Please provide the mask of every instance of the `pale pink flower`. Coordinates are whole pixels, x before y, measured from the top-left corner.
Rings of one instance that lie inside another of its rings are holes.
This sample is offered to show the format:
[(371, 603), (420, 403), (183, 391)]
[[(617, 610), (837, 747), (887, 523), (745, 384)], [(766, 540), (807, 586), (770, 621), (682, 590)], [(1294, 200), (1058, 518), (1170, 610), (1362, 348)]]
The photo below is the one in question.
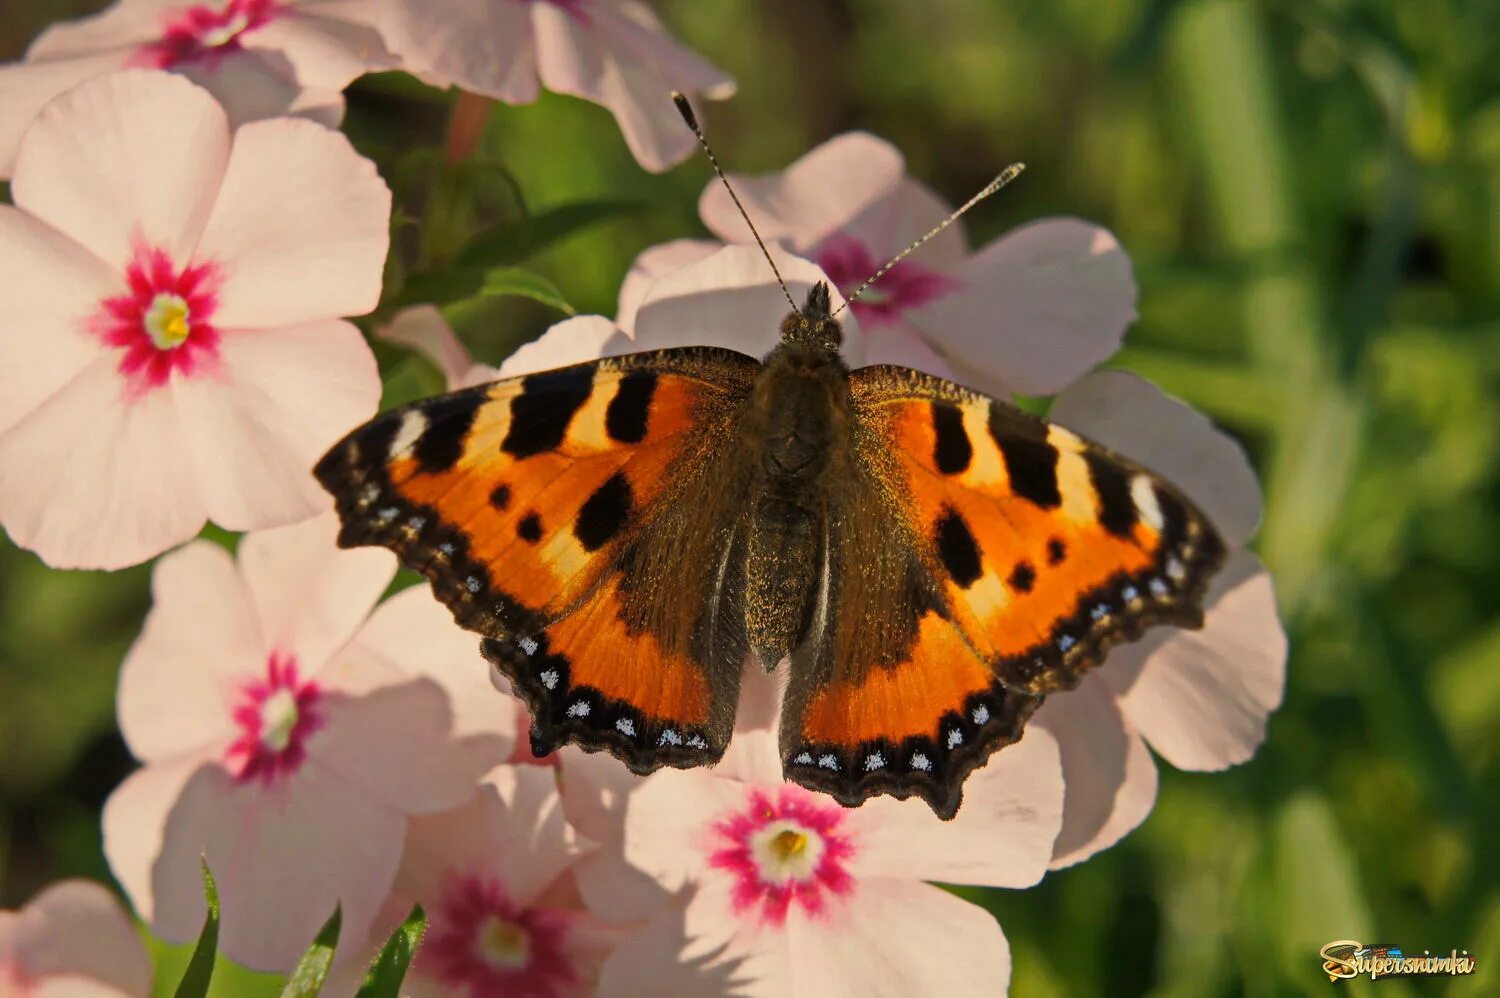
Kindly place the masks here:
[(458, 628), (425, 587), (414, 587), (384, 602), (365, 619), (394, 573), (394, 558), (383, 550), (338, 551), (332, 514), (291, 526), (244, 536), (236, 559), (210, 542), (197, 541), (161, 559), (153, 576), (154, 608), (122, 667), (117, 705), (122, 734), (143, 766), (116, 790), (104, 807), (104, 847), (112, 869), (139, 912), (166, 940), (183, 941), (197, 934), (203, 914), (198, 857), (204, 856), (216, 877), (222, 902), (221, 950), (257, 970), (287, 970), (338, 903), (347, 939), (363, 940), (395, 879), (409, 816), (452, 808), (470, 796), (482, 775), (513, 751), (515, 714), (490, 689), (474, 637)]
[[(1032, 722), (1057, 736), (1067, 788), (1065, 822), (1056, 842), (1055, 866), (1070, 865), (1114, 843), (1143, 821), (1154, 805), (1158, 774), (1147, 745), (1183, 769), (1221, 769), (1248, 759), (1263, 738), (1267, 716), (1279, 705), (1284, 678), (1286, 645), (1269, 577), (1248, 551), (1235, 550), (1210, 589), (1202, 631), (1156, 628), (1140, 642), (1118, 648), (1076, 690), (1051, 696)], [(698, 251), (705, 244), (675, 243), (649, 250), (641, 259), (671, 260), (664, 277), (639, 264), (621, 290), (620, 325), (592, 315), (559, 323), (496, 368), (480, 372), (435, 312), (410, 328), (408, 340), (470, 383), (575, 363), (601, 356), (706, 342), (758, 356), (775, 346), (777, 323), (788, 308), (757, 248), (747, 245)], [(1057, 421), (1120, 451), (1178, 484), (1213, 520), (1231, 549), (1242, 549), (1259, 521), (1260, 489), (1243, 450), (1201, 415), (1132, 375), (1110, 372), (1088, 375), (1058, 397), (1051, 415)], [(798, 296), (822, 273), (810, 262), (779, 253), (778, 262)], [(858, 367), (879, 332), (862, 333), (856, 320), (846, 322), (845, 360)]]
[[(453, 810), (411, 819), (404, 856), (380, 926), (387, 931), (418, 902), (428, 914), (426, 934), (401, 992), (414, 998), (486, 998), (493, 995), (557, 998), (592, 993), (601, 963), (621, 931), (603, 923), (584, 906), (574, 883), (574, 866), (589, 847), (566, 821), (551, 768), (506, 765), (493, 769), (470, 800)], [(342, 978), (332, 984), (331, 995), (355, 990)]]
[(360, 74), (394, 66), (371, 22), (377, 16), (378, 0), (120, 0), (102, 12), (83, 19), (53, 25), (34, 40), (23, 62), (0, 66), (0, 177), (10, 176), (21, 135), (49, 99), (92, 77), (123, 68), (150, 68), (177, 71), (209, 89), (224, 106), (233, 124), (294, 113), (336, 127), (345, 109), (340, 91)]
[(151, 991), (152, 969), (149, 955), (138, 932), (112, 893), (95, 882), (74, 879), (58, 882), (43, 890), (19, 911), (0, 911), (0, 993), (11, 998), (145, 998)]
[(648, 170), (661, 171), (690, 155), (697, 143), (675, 109), (668, 93), (674, 90), (721, 100), (735, 92), (731, 79), (669, 36), (651, 9), (636, 0), (430, 0), (389, 0), (389, 13), (382, 26), (388, 45), (402, 56), (404, 68), (439, 87), (451, 85), (513, 104), (534, 102), (541, 86), (603, 105), (612, 112), (633, 155)]
[(57, 567), (116, 568), (142, 561), (196, 534), (207, 518), (230, 530), (261, 528), (312, 516), (328, 504), (308, 469), (335, 438), (375, 412), (380, 388), (374, 357), (356, 327), (338, 317), (366, 312), (378, 303), (391, 195), (373, 167), (338, 133), (298, 118), (256, 122), (231, 133), (223, 111), (207, 92), (177, 75), (135, 69), (91, 80), (50, 104), (24, 138), (11, 189), (16, 207), (0, 206), (0, 520), (14, 541)]
[(578, 887), (593, 908), (612, 917), (648, 917), (640, 938), (618, 948), (601, 971), (600, 994), (693, 993), (822, 994), (1003, 994), (1010, 971), (1008, 943), (992, 915), (924, 880), (1018, 888), (1034, 884), (1046, 871), (1061, 819), (1063, 790), (1057, 746), (1046, 730), (1035, 728), (968, 778), (963, 808), (952, 822), (941, 822), (921, 801), (879, 798), (849, 810), (824, 796), (783, 781), (774, 730), (775, 679), (753, 664), (746, 669), (739, 722), (725, 759), (713, 769), (661, 770), (649, 777), (622, 782), (608, 759), (564, 752), (562, 790), (571, 818), (602, 843), (596, 859), (577, 868)]
[[(866, 333), (866, 361), (915, 367), (1001, 397), (1053, 394), (1114, 353), (1135, 314), (1136, 288), (1128, 258), (1108, 230), (1077, 219), (1053, 218), (1030, 223), (970, 253), (959, 221), (889, 271), (850, 306)], [(889, 142), (855, 131), (828, 140), (779, 173), (760, 177), (730, 175), (745, 207), (764, 239), (782, 242), (793, 251), (818, 263), (843, 294), (849, 295), (893, 256), (945, 218), (952, 209), (920, 182), (905, 175), (902, 156)], [(621, 289), (619, 323), (628, 329), (640, 294), (657, 279), (714, 250), (716, 243), (681, 239), (648, 250), (639, 257)], [(700, 217), (717, 238), (734, 243), (749, 242), (752, 235), (721, 184), (713, 180), (700, 197)]]

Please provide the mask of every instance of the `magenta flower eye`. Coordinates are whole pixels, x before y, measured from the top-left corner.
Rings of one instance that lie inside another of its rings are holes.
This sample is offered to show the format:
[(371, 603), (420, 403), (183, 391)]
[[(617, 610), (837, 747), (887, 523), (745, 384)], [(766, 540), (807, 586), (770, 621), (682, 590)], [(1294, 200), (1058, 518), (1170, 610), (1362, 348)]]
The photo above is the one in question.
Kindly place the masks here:
[(708, 857), (708, 866), (734, 877), (733, 897), (736, 910), (774, 927), (783, 924), (793, 904), (809, 915), (820, 915), (831, 897), (849, 896), (856, 886), (846, 867), (856, 848), (850, 833), (844, 825), (844, 809), (799, 788), (785, 786), (777, 793), (755, 789), (745, 804), (713, 824), (717, 846)]

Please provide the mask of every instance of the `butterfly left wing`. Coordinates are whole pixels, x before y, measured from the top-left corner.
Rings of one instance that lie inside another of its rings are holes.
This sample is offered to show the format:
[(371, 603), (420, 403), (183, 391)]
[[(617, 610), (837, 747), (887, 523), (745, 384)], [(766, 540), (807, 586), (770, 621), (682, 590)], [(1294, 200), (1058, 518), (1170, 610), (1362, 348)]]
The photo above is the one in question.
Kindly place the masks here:
[(533, 714), (533, 745), (542, 753), (568, 741), (613, 752), (640, 773), (664, 764), (696, 765), (716, 759), (728, 741), (742, 653), (735, 628), (721, 626), (732, 614), (736, 580), (720, 570), (734, 539), (701, 528), (707, 519), (723, 518), (732, 499), (714, 481), (732, 461), (732, 421), (760, 364), (728, 349), (685, 348), (619, 357), (510, 379), (416, 402), (380, 415), (331, 449), (314, 472), (334, 498), (342, 521), (340, 545), (386, 545), (427, 578), (460, 624), (487, 637), (482, 650), (507, 674)]
[(786, 776), (852, 806), (875, 794), (919, 795), (944, 819), (957, 813), (964, 778), (995, 750), (1016, 740), (1044, 694), (1070, 688), (1118, 642), (1136, 638), (1153, 623), (1199, 626), (1203, 589), (1223, 557), (1223, 545), (1207, 519), (1176, 489), (1137, 465), (1060, 428), (952, 383), (901, 367), (871, 367), (851, 373), (854, 460), (843, 494), (847, 509), (829, 511), (826, 556), (846, 563), (827, 572), (827, 619), (794, 656), (781, 739)]

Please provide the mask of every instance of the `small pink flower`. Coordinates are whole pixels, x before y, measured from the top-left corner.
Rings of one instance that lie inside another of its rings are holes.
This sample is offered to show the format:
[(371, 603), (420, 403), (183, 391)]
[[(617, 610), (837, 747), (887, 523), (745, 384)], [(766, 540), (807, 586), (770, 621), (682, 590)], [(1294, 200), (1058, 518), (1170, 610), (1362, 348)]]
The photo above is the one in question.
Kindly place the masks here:
[(394, 573), (394, 559), (384, 550), (339, 551), (334, 544), (336, 524), (331, 514), (290, 527), (249, 534), (240, 543), (238, 561), (208, 542), (195, 542), (161, 559), (154, 575), (155, 606), (122, 668), (118, 701), (121, 731), (143, 766), (113, 793), (104, 810), (105, 850), (113, 871), (139, 911), (162, 937), (179, 942), (196, 935), (202, 914), (197, 857), (206, 855), (223, 899), (222, 951), (256, 969), (287, 970), (338, 903), (348, 938), (363, 939), (395, 879), (409, 816), (449, 809), (468, 797), (485, 771), (512, 753), (516, 718), (490, 689), (474, 637), (458, 628), (425, 587), (408, 589), (366, 616)]
[(677, 114), (668, 94), (674, 90), (722, 100), (734, 93), (734, 81), (671, 38), (649, 7), (634, 0), (453, 0), (438, 5), (424, 0), (393, 0), (383, 27), (388, 44), (402, 56), (404, 68), (438, 86), (453, 85), (512, 104), (529, 103), (537, 98), (540, 86), (601, 104), (613, 111), (626, 142), (638, 162), (648, 170), (661, 171), (687, 157), (696, 147), (696, 140)]
[(0, 994), (12, 998), (62, 998), (87, 995), (96, 998), (143, 998), (151, 993), (152, 970), (150, 957), (140, 936), (112, 893), (95, 882), (69, 879), (49, 886), (18, 912), (0, 911)]
[(568, 750), (563, 755), (562, 790), (570, 818), (601, 847), (576, 869), (580, 890), (596, 911), (648, 919), (641, 933), (653, 946), (621, 944), (601, 970), (600, 994), (703, 993), (720, 976), (751, 993), (798, 995), (861, 994), (1003, 993), (1009, 974), (1008, 943), (990, 914), (923, 880), (1011, 887), (1029, 886), (1045, 873), (1061, 820), (1063, 789), (1056, 743), (1044, 729), (1034, 729), (969, 777), (963, 809), (953, 822), (941, 822), (919, 801), (874, 800), (848, 810), (824, 796), (782, 781), (775, 732), (775, 679), (753, 664), (744, 673), (740, 720), (724, 761), (710, 770), (662, 770), (644, 779), (617, 776), (612, 760)]
[(368, 311), (379, 299), (391, 195), (375, 171), (338, 133), (295, 118), (256, 122), (231, 134), (223, 111), (207, 92), (171, 74), (136, 69), (92, 80), (49, 105), (24, 140), (12, 187), (16, 208), (0, 206), (0, 520), (15, 541), (57, 567), (117, 568), (147, 559), (195, 534), (207, 518), (235, 531), (305, 519), (327, 505), (308, 469), (334, 438), (374, 412), (380, 389), (374, 358), (357, 328), (339, 317)]
[(127, 67), (162, 69), (180, 73), (209, 89), (222, 104), (235, 124), (288, 114), (303, 116), (336, 127), (345, 109), (340, 91), (357, 76), (394, 65), (372, 23), (378, 18), (379, 0), (121, 0), (102, 12), (80, 20), (53, 25), (31, 44), (24, 62), (0, 66), (0, 178), (10, 175), (23, 131), (50, 99), (95, 76)]
[[(866, 362), (901, 364), (934, 373), (997, 396), (1054, 394), (1116, 351), (1135, 313), (1136, 290), (1128, 258), (1108, 231), (1077, 219), (1057, 218), (1029, 223), (971, 254), (958, 222), (886, 273), (850, 307), (867, 332)], [(843, 294), (849, 295), (908, 244), (944, 219), (952, 209), (920, 182), (905, 176), (902, 157), (888, 142), (858, 131), (830, 139), (776, 175), (730, 177), (761, 234), (818, 263)], [(640, 295), (658, 279), (714, 250), (715, 243), (683, 239), (647, 250), (638, 258), (621, 289), (619, 321), (628, 330)], [(720, 183), (713, 181), (700, 198), (700, 216), (716, 237), (731, 243), (750, 242), (751, 234)]]
[[(624, 930), (605, 925), (582, 903), (574, 882), (576, 864), (589, 848), (564, 818), (553, 771), (547, 767), (501, 765), (490, 772), (467, 803), (446, 812), (411, 819), (401, 868), (378, 925), (383, 932), (418, 902), (428, 914), (428, 928), (402, 992), (415, 998), (513, 996), (520, 998), (563, 998), (591, 993), (602, 961)], [(331, 981), (330, 993), (343, 993), (345, 980)]]

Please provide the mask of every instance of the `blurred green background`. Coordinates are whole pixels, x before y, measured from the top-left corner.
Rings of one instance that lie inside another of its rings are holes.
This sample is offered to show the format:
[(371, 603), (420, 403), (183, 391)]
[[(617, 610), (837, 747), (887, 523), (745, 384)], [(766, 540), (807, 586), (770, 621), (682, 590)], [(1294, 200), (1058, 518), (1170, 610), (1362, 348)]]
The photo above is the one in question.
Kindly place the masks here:
[[(677, 34), (740, 81), (735, 100), (700, 107), (720, 157), (736, 172), (775, 170), (842, 129), (867, 128), (900, 146), (912, 172), (957, 204), (1014, 158), (1030, 164), (1024, 179), (967, 220), (975, 244), (1043, 214), (1073, 213), (1112, 227), (1135, 261), (1142, 314), (1115, 363), (1143, 374), (1209, 413), (1245, 443), (1263, 476), (1268, 513), (1256, 546), (1273, 571), (1292, 644), (1287, 698), (1255, 760), (1223, 775), (1180, 774), (1163, 764), (1159, 803), (1143, 828), (1103, 855), (1025, 892), (966, 892), (998, 914), (1013, 946), (1017, 995), (1324, 993), (1316, 951), (1337, 937), (1480, 955), (1477, 978), (1343, 983), (1353, 994), (1494, 993), (1500, 986), (1500, 557), (1500, 3), (1435, 0), (1209, 0), (828, 2), (675, 0), (658, 6)], [(552, 244), (530, 260), (580, 310), (612, 314), (618, 283), (636, 252), (671, 237), (702, 235), (694, 204), (710, 173), (697, 158), (661, 177), (639, 170), (603, 108), (549, 95), (528, 108), (497, 107), (471, 166), (446, 173), (435, 164), (443, 136), (451, 97), (391, 76), (355, 85), (346, 129), (392, 182), (412, 222), (399, 227), (405, 258), (442, 262), (471, 235), (472, 219), (500, 224), (570, 203), (624, 198), (643, 205)], [(132, 765), (112, 721), (114, 675), (148, 605), (148, 569), (106, 575), (53, 572), (0, 538), (0, 906), (14, 907), (57, 876), (108, 877), (97, 833), (101, 802)], [(533, 300), (489, 299), (449, 310), (479, 358), (494, 361), (560, 316)], [(0, 6), (0, 58), (13, 59), (47, 22), (99, 7), (85, 0), (32, 0)], [(435, 373), (402, 353), (381, 347), (393, 397), (436, 389)], [(265, 994), (269, 978), (220, 976), (222, 994)]]

